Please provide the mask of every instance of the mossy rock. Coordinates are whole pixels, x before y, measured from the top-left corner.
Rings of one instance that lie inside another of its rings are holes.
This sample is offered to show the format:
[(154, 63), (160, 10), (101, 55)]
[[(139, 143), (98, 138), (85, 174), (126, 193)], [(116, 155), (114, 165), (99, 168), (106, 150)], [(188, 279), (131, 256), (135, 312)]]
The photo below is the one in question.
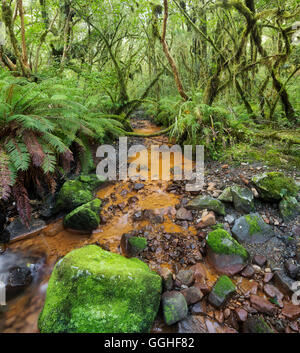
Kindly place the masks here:
[(243, 326), (243, 332), (246, 333), (274, 333), (274, 332), (265, 321), (263, 318), (259, 317), (251, 317), (247, 319)]
[(254, 196), (252, 192), (252, 191), (247, 188), (243, 188), (238, 186), (231, 187), (231, 191), (233, 199), (234, 206), (237, 211), (239, 211), (247, 213), (253, 212), (255, 209), (254, 200)]
[(226, 187), (228, 188), (225, 188), (221, 195), (218, 198), (219, 201), (230, 203), (233, 202), (233, 196), (231, 191), (231, 187)]
[(210, 304), (217, 308), (220, 308), (224, 306), (235, 292), (236, 292), (236, 287), (233, 282), (232, 282), (228, 276), (221, 276), (217, 281), (212, 290), (208, 298)]
[(271, 238), (275, 236), (274, 229), (273, 231), (272, 227), (265, 223), (261, 216), (257, 213), (253, 213), (237, 219), (232, 230), (232, 232), (235, 237), (240, 243), (249, 244), (253, 244), (264, 243), (271, 239)]
[(90, 245), (71, 252), (56, 264), (49, 282), (45, 304), (38, 321), (39, 330), (43, 333), (132, 333), (149, 332), (159, 308), (162, 283), (160, 276), (149, 269), (147, 265), (135, 258), (127, 259), (117, 254), (108, 252), (94, 245)]
[(169, 292), (165, 292), (162, 297), (162, 304), (164, 319), (165, 323), (170, 326), (171, 325), (186, 318), (188, 313), (188, 308), (186, 300), (182, 293), (176, 291), (173, 291)]
[(192, 210), (203, 210), (205, 209), (216, 212), (218, 214), (224, 216), (226, 215), (225, 208), (224, 204), (220, 201), (217, 199), (213, 198), (209, 196), (199, 196), (188, 202), (186, 208)]
[(230, 275), (234, 275), (238, 273), (244, 269), (247, 265), (249, 260), (249, 255), (245, 248), (241, 245), (226, 231), (222, 229), (218, 229), (210, 233), (207, 238), (208, 256), (209, 260), (218, 272), (223, 274)]
[(132, 249), (132, 251), (138, 254), (142, 252), (147, 246), (147, 239), (143, 237), (132, 237), (131, 239), (130, 237), (128, 241)]
[(252, 180), (256, 187), (258, 191), (261, 198), (266, 201), (279, 201), (285, 196), (296, 196), (299, 189), (294, 180), (290, 177), (286, 177), (283, 173), (277, 172), (271, 172), (269, 173), (265, 173), (261, 175), (255, 176), (252, 179)]
[(102, 185), (106, 181), (102, 178), (98, 178), (97, 175), (91, 174), (93, 175), (83, 175), (74, 180), (70, 180), (64, 183), (58, 195), (55, 208), (56, 211), (71, 211), (78, 207), (91, 201), (94, 199), (93, 192)]
[(287, 222), (294, 220), (299, 214), (300, 216), (300, 205), (295, 197), (286, 197), (280, 202), (279, 206), (280, 214), (284, 221)]
[(67, 228), (80, 231), (85, 231), (90, 232), (98, 228), (100, 221), (100, 217), (101, 199), (95, 199), (77, 208), (67, 215), (65, 216), (64, 221), (64, 226)]
[(209, 233), (207, 239), (207, 243), (213, 252), (224, 255), (237, 255), (241, 257), (245, 260), (247, 260), (249, 256), (249, 255), (244, 247), (237, 242), (226, 230), (220, 229), (218, 229), (214, 231)]

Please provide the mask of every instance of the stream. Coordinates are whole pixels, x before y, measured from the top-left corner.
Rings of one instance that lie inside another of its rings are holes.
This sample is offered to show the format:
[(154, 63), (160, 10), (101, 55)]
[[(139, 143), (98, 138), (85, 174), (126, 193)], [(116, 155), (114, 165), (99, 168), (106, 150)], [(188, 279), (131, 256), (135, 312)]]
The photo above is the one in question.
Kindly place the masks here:
[[(38, 333), (37, 323), (45, 298), (48, 281), (55, 263), (61, 258), (74, 249), (90, 244), (96, 244), (107, 250), (117, 253), (121, 253), (120, 242), (122, 235), (133, 231), (167, 235), (171, 233), (179, 234), (179, 238), (191, 245), (192, 257), (200, 259), (202, 271), (206, 272), (207, 284), (212, 287), (218, 277), (216, 273), (201, 255), (197, 253), (197, 245), (199, 241), (197, 231), (194, 227), (179, 223), (175, 221), (176, 205), (180, 204), (183, 195), (168, 190), (169, 181), (141, 181), (144, 185), (140, 190), (136, 190), (134, 181), (116, 181), (104, 187), (97, 192), (97, 197), (103, 201), (103, 207), (101, 213), (102, 223), (98, 229), (91, 234), (79, 234), (63, 229), (62, 219), (55, 221), (37, 233), (29, 235), (10, 244), (5, 254), (0, 256), (0, 267), (14, 265), (22, 258), (22, 262), (34, 267), (33, 281), (30, 286), (17, 297), (8, 301), (7, 306), (0, 308), (0, 332), (7, 333)], [(168, 251), (157, 246), (155, 252), (149, 252), (141, 257), (154, 271), (165, 266), (176, 272), (182, 267), (189, 268), (195, 261), (187, 256), (182, 263), (175, 257), (169, 256)], [(206, 316), (200, 316), (197, 325), (206, 325), (202, 332), (230, 332), (230, 328), (222, 323), (222, 320), (216, 320), (221, 313), (208, 309)], [(177, 324), (170, 327), (165, 326), (160, 313), (155, 321), (152, 329), (152, 333), (178, 332)], [(139, 120), (135, 129), (136, 133), (150, 134), (160, 129), (148, 120)], [(153, 138), (132, 138), (134, 143), (142, 143), (148, 146), (153, 145), (168, 144), (168, 138), (161, 136)], [(256, 284), (240, 276), (235, 276), (234, 280), (238, 285), (241, 293), (251, 293)], [(138, 212), (146, 209), (159, 220), (153, 222), (153, 218), (136, 220)], [(160, 162), (162, 166), (167, 165), (161, 156)], [(257, 291), (260, 295), (265, 297), (262, 291)]]

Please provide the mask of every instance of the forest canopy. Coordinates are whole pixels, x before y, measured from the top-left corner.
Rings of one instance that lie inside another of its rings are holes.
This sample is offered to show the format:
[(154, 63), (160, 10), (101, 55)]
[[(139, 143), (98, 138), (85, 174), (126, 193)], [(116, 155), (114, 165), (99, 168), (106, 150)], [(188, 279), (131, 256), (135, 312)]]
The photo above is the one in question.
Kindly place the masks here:
[(55, 191), (57, 182), (71, 172), (89, 172), (93, 167), (92, 145), (109, 141), (121, 135), (134, 135), (130, 123), (130, 117), (135, 110), (142, 109), (154, 117), (157, 124), (162, 125), (162, 131), (181, 144), (205, 144), (208, 158), (240, 161), (260, 159), (274, 165), (283, 164), (294, 169), (300, 164), (299, 95), (300, 55), (299, 22), (300, 6), (298, 0), (218, 0), (167, 0), (159, 1), (100, 0), (1, 0), (2, 22), (0, 44), (0, 198), (7, 201), (11, 196), (16, 200), (19, 212), (25, 221), (30, 218), (30, 192), (43, 198), (47, 191)]

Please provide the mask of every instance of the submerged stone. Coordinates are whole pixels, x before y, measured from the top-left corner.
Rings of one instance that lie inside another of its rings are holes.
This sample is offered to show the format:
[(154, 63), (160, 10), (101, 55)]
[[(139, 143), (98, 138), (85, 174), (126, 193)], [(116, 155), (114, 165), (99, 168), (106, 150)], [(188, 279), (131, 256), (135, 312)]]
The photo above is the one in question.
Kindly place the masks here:
[(231, 187), (231, 191), (233, 199), (234, 206), (237, 211), (241, 211), (247, 213), (253, 212), (255, 209), (254, 200), (254, 196), (251, 190), (237, 186)]
[(300, 216), (300, 205), (295, 197), (286, 196), (280, 203), (279, 206), (280, 214), (284, 221), (287, 222), (294, 220), (299, 214)]
[(207, 238), (208, 256), (210, 261), (217, 271), (224, 274), (229, 275), (233, 275), (243, 270), (247, 266), (249, 258), (249, 255), (245, 248), (241, 245), (226, 231), (222, 229), (218, 229), (208, 234)]
[(258, 213), (250, 214), (240, 218), (236, 220), (233, 229), (232, 227), (232, 232), (236, 238), (240, 243), (248, 243), (252, 244), (257, 243), (264, 243), (271, 239), (275, 234), (271, 226), (265, 223), (262, 218)]
[(161, 291), (161, 277), (149, 269), (147, 265), (136, 258), (128, 259), (117, 254), (108, 252), (94, 245), (90, 245), (71, 252), (56, 264), (49, 282), (45, 304), (39, 318), (38, 326), (42, 333), (130, 333), (149, 332), (157, 313), (159, 307)]
[(226, 215), (225, 208), (224, 204), (220, 201), (216, 199), (209, 196), (199, 196), (188, 202), (186, 208), (192, 210), (200, 210), (207, 209), (211, 211), (213, 211), (219, 214), (224, 216)]
[(286, 177), (283, 173), (277, 172), (269, 172), (271, 173), (266, 173), (253, 177), (252, 181), (255, 185), (258, 191), (260, 196), (263, 200), (270, 201), (277, 201), (281, 200), (285, 196), (296, 196), (299, 189), (294, 180), (290, 177)]
[(230, 279), (229, 277), (225, 276), (221, 276), (217, 281), (208, 297), (210, 304), (217, 308), (220, 308), (224, 306), (235, 292), (236, 288), (234, 284)]
[(94, 200), (83, 205), (77, 208), (67, 215), (64, 219), (64, 226), (67, 228), (80, 231), (85, 231), (90, 232), (98, 228), (100, 221), (100, 217), (101, 199), (94, 199)]
[(170, 291), (172, 292), (165, 292), (162, 297), (162, 304), (164, 319), (166, 324), (170, 326), (171, 325), (186, 318), (188, 313), (188, 308), (186, 300), (184, 296), (180, 292), (174, 291)]

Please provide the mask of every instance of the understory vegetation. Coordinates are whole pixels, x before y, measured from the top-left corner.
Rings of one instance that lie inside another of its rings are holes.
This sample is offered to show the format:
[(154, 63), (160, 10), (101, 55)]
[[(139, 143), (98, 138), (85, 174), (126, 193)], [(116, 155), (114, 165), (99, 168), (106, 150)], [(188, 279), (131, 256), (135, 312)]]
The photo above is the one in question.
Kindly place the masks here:
[(168, 133), (171, 140), (182, 144), (205, 145), (207, 158), (235, 163), (261, 161), (285, 168), (300, 168), (300, 107), (299, 96), (300, 84), (299, 5), (297, 0), (223, 0), (218, 1), (200, 0), (127, 1), (107, 0), (1, 0), (0, 61), (0, 199), (5, 202), (13, 199), (24, 222), (28, 224), (31, 215), (30, 198), (42, 198), (56, 191), (58, 183), (69, 174), (87, 173), (95, 168), (93, 147), (121, 136), (132, 134), (130, 119), (133, 112), (140, 109), (148, 113)]

